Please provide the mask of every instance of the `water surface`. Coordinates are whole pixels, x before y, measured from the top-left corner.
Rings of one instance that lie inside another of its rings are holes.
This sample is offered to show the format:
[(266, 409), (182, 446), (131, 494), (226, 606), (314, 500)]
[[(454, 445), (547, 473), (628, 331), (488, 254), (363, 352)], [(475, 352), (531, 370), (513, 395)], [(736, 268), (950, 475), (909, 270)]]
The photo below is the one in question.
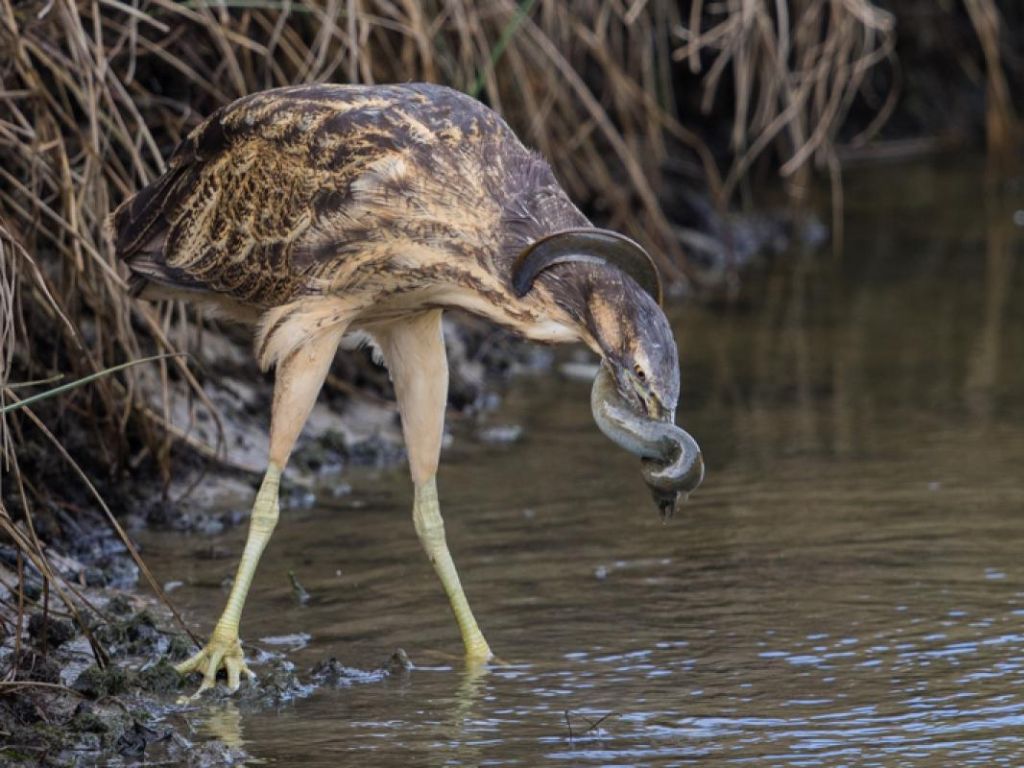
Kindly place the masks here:
[[(301, 669), (330, 654), (352, 667), (371, 668), (400, 646), (418, 667), (407, 676), (316, 693), (273, 712), (242, 714), (229, 702), (200, 710), (201, 735), (237, 741), (259, 762), (315, 766), (1020, 765), (1024, 759), (1024, 423), (1024, 282), (1021, 195), (987, 194), (977, 170), (919, 167), (854, 173), (849, 180), (842, 252), (792, 253), (767, 271), (739, 305), (727, 310), (683, 308), (674, 315), (683, 361), (681, 421), (703, 446), (708, 479), (683, 515), (663, 525), (642, 484), (637, 463), (600, 435), (589, 416), (588, 384), (549, 376), (516, 379), (491, 422), (521, 424), (523, 438), (507, 446), (479, 444), (467, 425), (454, 425), (455, 442), (444, 458), (439, 481), (450, 544), (479, 621), (502, 662), (481, 670), (464, 667), (457, 630), (410, 523), (411, 488), (404, 469), (346, 472), (353, 493), (336, 499), (325, 489), (314, 509), (286, 511), (259, 571), (242, 624), (245, 641), (302, 632), (310, 637), (291, 657)], [(187, 615), (209, 628), (221, 609), (244, 529), (215, 539), (162, 535), (148, 547), (160, 577), (186, 580), (174, 596)], [(292, 569), (314, 598), (306, 607), (295, 603), (286, 575)], [(224, 560), (195, 557), (213, 544), (234, 553)]]

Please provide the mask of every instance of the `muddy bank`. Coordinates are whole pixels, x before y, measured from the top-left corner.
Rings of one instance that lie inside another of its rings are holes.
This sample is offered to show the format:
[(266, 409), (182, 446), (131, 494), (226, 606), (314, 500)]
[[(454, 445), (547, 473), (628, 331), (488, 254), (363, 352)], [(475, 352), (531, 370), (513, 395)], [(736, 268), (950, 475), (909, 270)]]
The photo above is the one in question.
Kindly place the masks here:
[[(50, 575), (73, 587), (77, 616), (67, 612), (53, 581), (11, 544), (0, 541), (0, 599), (4, 617), (0, 664), (7, 681), (0, 690), (0, 765), (131, 765), (146, 761), (198, 766), (234, 764), (245, 758), (240, 746), (204, 736), (196, 747), (194, 706), (178, 700), (198, 688), (198, 675), (185, 679), (172, 666), (194, 652), (195, 644), (144, 582), (126, 544), (84, 495), (69, 507), (43, 510), (32, 519), (34, 532), (44, 541)], [(267, 423), (273, 380), (256, 369), (244, 338), (230, 333), (205, 335), (193, 363), (203, 374), (205, 390), (219, 412), (220, 421), (196, 418), (183, 397), (171, 420), (189, 438), (176, 448), (176, 471), (168, 487), (145, 464), (129, 479), (97, 478), (97, 485), (130, 538), (143, 529), (187, 532), (203, 538), (246, 523), (267, 450)], [(282, 488), (281, 509), (304, 509), (313, 505), (316, 480), (354, 466), (388, 467), (405, 461), (400, 425), (386, 372), (370, 363), (368, 353), (359, 350), (342, 353), (296, 449)], [(521, 372), (548, 370), (554, 359), (550, 351), (526, 345), (469, 317), (445, 327), (451, 367), (450, 422), (473, 440), (486, 443), (515, 441), (520, 431), (517, 425), (491, 425), (487, 415), (497, 405), (502, 381)], [(246, 644), (246, 656), (259, 679), (246, 682), (229, 700), (243, 712), (283, 706), (320, 688), (380, 683), (413, 667), (403, 652), (383, 653), (379, 668), (351, 668), (330, 657), (299, 670), (281, 653)], [(205, 694), (202, 702), (229, 698), (221, 686)], [(41, 452), (38, 460), (52, 462), (53, 483), (58, 483), (59, 465)], [(335, 496), (344, 496), (352, 489), (343, 482), (332, 485)], [(27, 536), (33, 535), (24, 519), (14, 524)], [(172, 581), (160, 585), (169, 594), (179, 585)], [(224, 448), (217, 454), (207, 449), (219, 441)], [(153, 381), (153, 402), (162, 394)], [(209, 554), (237, 558), (239, 552)]]
[[(192, 718), (197, 702), (182, 700), (196, 685), (176, 672), (172, 663), (187, 657), (192, 646), (186, 634), (171, 630), (168, 615), (144, 597), (120, 595), (103, 602), (104, 594), (92, 594), (102, 615), (87, 622), (88, 635), (68, 619), (32, 612), (13, 678), (5, 684), (6, 694), (0, 698), (0, 731), (4, 734), (0, 765), (86, 766), (91, 765), (131, 765), (156, 762), (195, 767), (236, 764), (246, 757), (239, 745), (205, 736), (195, 741), (195, 724)], [(240, 713), (285, 706), (323, 686), (338, 687), (379, 682), (408, 673), (414, 667), (401, 649), (373, 669), (348, 668), (331, 657), (300, 671), (282, 655), (247, 646), (247, 653), (259, 679), (245, 682), (231, 700)], [(222, 687), (204, 694), (203, 705), (229, 696)], [(90, 648), (90, 639), (104, 649), (102, 665)]]

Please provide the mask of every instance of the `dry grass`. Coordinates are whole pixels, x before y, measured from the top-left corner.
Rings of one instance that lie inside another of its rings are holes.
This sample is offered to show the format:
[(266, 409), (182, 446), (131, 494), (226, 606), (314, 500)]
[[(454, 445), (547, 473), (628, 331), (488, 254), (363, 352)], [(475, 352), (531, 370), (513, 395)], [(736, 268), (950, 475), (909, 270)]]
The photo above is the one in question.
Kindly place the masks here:
[[(727, 204), (756, 159), (771, 149), (797, 197), (806, 190), (812, 162), (830, 170), (839, 194), (835, 139), (853, 100), (866, 93), (870, 68), (893, 56), (894, 18), (867, 0), (694, 0), (688, 6), (657, 0), (358, 0), (0, 0), (0, 406), (26, 396), (14, 383), (87, 376), (148, 353), (188, 349), (197, 318), (175, 303), (157, 307), (129, 301), (102, 222), (117, 202), (159, 174), (175, 142), (215, 107), (252, 91), (280, 85), (327, 80), (371, 83), (416, 80), (443, 82), (480, 96), (505, 115), (525, 141), (549, 157), (570, 194), (593, 209), (609, 226), (629, 232), (651, 246), (668, 275), (685, 280), (690, 270), (660, 202), (665, 159), (689, 154), (719, 206)], [(174, 442), (196, 440), (170, 424), (172, 382), (186, 382), (190, 408), (212, 410), (186, 358), (173, 357), (97, 380), (38, 411), (30, 407), (0, 418), (0, 527), (74, 609), (73, 591), (48, 571), (32, 513), (53, 508), (69, 488), (47, 486), (37, 464), (20, 473), (19, 448), (50, 443), (53, 461), (76, 479), (82, 497), (102, 506), (88, 478), (123, 473), (144, 464), (156, 465), (167, 481)], [(723, 161), (678, 119), (674, 75), (681, 62), (702, 78), (704, 108), (732, 112), (731, 152)], [(992, 0), (966, 0), (990, 62), (990, 97), (1004, 116), (1013, 113), (998, 75), (998, 17), (992, 15)], [(889, 113), (896, 96), (878, 93), (878, 118), (858, 140), (865, 140)], [(991, 132), (1012, 132), (996, 115)], [(161, 406), (142, 394), (162, 388)]]
[[(835, 240), (841, 241), (842, 188), (835, 140), (854, 101), (863, 91), (869, 71), (882, 61), (894, 59), (895, 18), (866, 0), (837, 0), (827, 3), (811, 0), (729, 0), (716, 4), (693, 0), (688, 26), (675, 30), (681, 42), (672, 55), (678, 60), (685, 61), (694, 73), (703, 73), (702, 111), (709, 112), (717, 99), (727, 98), (720, 91), (727, 70), (731, 72), (733, 126), (730, 141), (733, 158), (722, 183), (721, 198), (729, 200), (756, 160), (770, 149), (777, 153), (779, 172), (792, 198), (804, 201), (810, 189), (811, 162), (827, 170), (832, 182)], [(891, 114), (897, 92), (895, 88), (878, 99), (881, 105), (875, 120), (853, 143), (861, 143), (869, 139)]]
[[(873, 138), (894, 112), (900, 92), (902, 73), (895, 54), (897, 15), (865, 0), (735, 0), (692, 0), (686, 22), (672, 30), (678, 43), (672, 56), (702, 78), (701, 110), (707, 114), (731, 97), (730, 161), (720, 185), (713, 186), (722, 204), (731, 200), (756, 161), (770, 152), (793, 200), (800, 202), (807, 198), (814, 166), (827, 172), (832, 188), (834, 241), (842, 242), (842, 182), (837, 150), (839, 134), (854, 103), (875, 105), (876, 113), (868, 125), (848, 142), (848, 147), (861, 147)], [(1006, 167), (1016, 155), (1020, 132), (1004, 70), (1003, 23), (995, 0), (963, 0), (963, 7), (973, 27), (983, 55), (986, 87), (986, 137), (993, 164)], [(891, 69), (887, 90), (877, 93), (870, 73), (883, 62)], [(975, 67), (968, 53), (961, 50), (947, 51), (969, 70)], [(957, 16), (956, 4), (928, 8), (930, 14)], [(917, 9), (915, 2), (889, 6), (907, 12)]]
[[(735, 119), (731, 139), (735, 160), (724, 183), (727, 197), (758, 155), (781, 138), (781, 176), (807, 175), (807, 160), (813, 157), (824, 167), (833, 163), (835, 138), (851, 105), (864, 83), (866, 75), (878, 62), (893, 56), (895, 17), (864, 0), (841, 0), (832, 3), (798, 0), (789, 4), (760, 1), (729, 0), (721, 18), (705, 32), (698, 26), (683, 35), (687, 42), (674, 52), (675, 57), (696, 68), (702, 48), (714, 51), (705, 81), (703, 105), (707, 111), (718, 94), (723, 71), (731, 65)], [(888, 99), (874, 126), (885, 120), (894, 100)], [(703, 5), (699, 0), (692, 5), (696, 11)]]
[[(437, 80), (480, 95), (507, 116), (527, 142), (555, 160), (559, 174), (574, 197), (588, 199), (617, 227), (635, 232), (662, 254), (665, 268), (682, 276), (685, 261), (658, 203), (658, 170), (667, 150), (662, 125), (697, 149), (713, 173), (709, 153), (672, 118), (668, 29), (680, 21), (666, 3), (626, 6), (594, 0), (567, 5), (555, 0), (420, 3), (410, 0), (314, 1), (264, 0), (189, 1), (57, 0), (0, 4), (0, 402), (17, 402), (25, 394), (11, 382), (85, 377), (143, 354), (187, 349), (196, 318), (179, 305), (151, 306), (129, 300), (104, 227), (106, 215), (120, 200), (161, 173), (170, 150), (205, 114), (238, 96), (267, 87), (322, 80), (371, 82)], [(58, 507), (69, 493), (105, 510), (92, 480), (154, 463), (168, 480), (173, 442), (191, 437), (170, 425), (172, 381), (188, 381), (191, 407), (209, 407), (186, 359), (177, 357), (156, 362), (158, 369), (120, 371), (48, 403), (0, 415), (4, 460), (0, 528), (73, 612), (76, 594), (49, 565), (34, 520)], [(45, 459), (24, 448), (49, 444)], [(162, 407), (145, 395), (162, 387)], [(72, 478), (71, 482), (47, 483), (54, 476)]]

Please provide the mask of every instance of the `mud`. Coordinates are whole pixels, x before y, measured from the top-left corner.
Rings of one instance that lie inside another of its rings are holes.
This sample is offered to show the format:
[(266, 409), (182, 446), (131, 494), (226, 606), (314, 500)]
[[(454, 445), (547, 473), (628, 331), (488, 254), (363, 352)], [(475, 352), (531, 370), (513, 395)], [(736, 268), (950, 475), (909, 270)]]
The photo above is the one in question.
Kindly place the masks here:
[(101, 765), (119, 766), (153, 762), (199, 767), (237, 764), (247, 757), (243, 749), (204, 737), (198, 745), (194, 740), (195, 716), (213, 702), (228, 701), (241, 712), (256, 712), (283, 706), (312, 694), (319, 687), (335, 688), (383, 682), (389, 678), (406, 675), (414, 666), (402, 649), (395, 652), (374, 669), (349, 667), (332, 656), (302, 671), (281, 654), (246, 645), (246, 655), (258, 675), (231, 695), (223, 684), (207, 692), (197, 701), (185, 698), (198, 686), (198, 677), (182, 677), (172, 665), (189, 655), (193, 647), (187, 635), (171, 630), (171, 622), (161, 607), (136, 596), (118, 595), (100, 609), (110, 620), (91, 621), (89, 632), (103, 651), (101, 664), (90, 652), (88, 638), (71, 621), (34, 611), (27, 620), (27, 645), (19, 651), (16, 665), (12, 650), (1, 660), (16, 671), (0, 700), (0, 731), (5, 735), (0, 750), (0, 765), (86, 766)]
[[(244, 712), (265, 711), (311, 695), (317, 689), (376, 683), (407, 674), (413, 665), (400, 649), (372, 669), (360, 669), (331, 657), (300, 670), (282, 654), (246, 644), (246, 657), (258, 676), (230, 695), (223, 684), (205, 693), (200, 702), (180, 701), (198, 688), (198, 675), (185, 679), (172, 666), (194, 652), (194, 643), (174, 622), (165, 606), (140, 588), (139, 570), (109, 524), (82, 501), (82, 514), (39, 515), (35, 528), (49, 545), (53, 568), (78, 587), (95, 612), (82, 604), (77, 618), (57, 610), (64, 607), (47, 589), (42, 574), (12, 547), (0, 542), (0, 595), (14, 631), (0, 637), (0, 669), (8, 670), (8, 681), (0, 691), (0, 766), (28, 764), (50, 766), (132, 765), (157, 761), (186, 766), (232, 765), (244, 761), (246, 754), (238, 746), (195, 736), (200, 709), (220, 700)], [(218, 374), (208, 382), (212, 398), (222, 410), (228, 452), (226, 461), (201, 461), (186, 455), (177, 464), (177, 475), (165, 493), (157, 479), (141, 473), (137, 484), (100, 484), (109, 504), (113, 502), (129, 535), (149, 528), (211, 537), (247, 522), (265, 451), (267, 406), (272, 392), (272, 379), (258, 375), (226, 338), (206, 339), (204, 363)], [(312, 416), (292, 460), (281, 494), (281, 510), (308, 509), (317, 501), (312, 489), (320, 476), (333, 476), (350, 466), (389, 467), (405, 460), (397, 413), (385, 377), (343, 396), (329, 387)], [(545, 350), (538, 351), (470, 320), (461, 334), (448, 330), (452, 372), (451, 412), (454, 420), (467, 419), (482, 424), (469, 441), (514, 442), (523, 430), (517, 425), (486, 425), (486, 414), (500, 401), (495, 387), (515, 372), (546, 369), (553, 357)], [(214, 442), (213, 424), (201, 421), (195, 431), (199, 439)], [(197, 556), (214, 559), (235, 558), (238, 553), (209, 548)], [(344, 498), (352, 489), (345, 482), (333, 482), (331, 495)], [(310, 597), (293, 575), (295, 600), (304, 604)], [(169, 592), (179, 585), (172, 582), (163, 586)], [(24, 606), (19, 623), (16, 606)]]

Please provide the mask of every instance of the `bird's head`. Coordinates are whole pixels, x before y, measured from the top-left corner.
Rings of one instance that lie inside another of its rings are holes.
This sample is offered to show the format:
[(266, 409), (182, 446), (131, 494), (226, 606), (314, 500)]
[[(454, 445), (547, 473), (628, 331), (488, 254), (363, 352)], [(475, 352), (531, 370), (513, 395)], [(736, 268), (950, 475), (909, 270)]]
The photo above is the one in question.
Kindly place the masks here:
[(586, 307), (585, 325), (602, 358), (602, 362), (614, 380), (620, 398), (636, 411), (656, 420), (673, 421), (679, 397), (680, 374), (678, 353), (674, 337), (666, 317), (656, 300), (633, 280), (602, 275), (593, 279)]
[(644, 459), (643, 474), (663, 514), (668, 514), (700, 484), (705, 473), (700, 448), (690, 435), (674, 424), (680, 384), (678, 352), (672, 330), (661, 308), (662, 292), (660, 277), (652, 259), (638, 243), (618, 233), (592, 228), (566, 230), (536, 241), (518, 256), (512, 271), (513, 289), (523, 297), (541, 273), (559, 264), (589, 265), (585, 280), (569, 280), (573, 312), (585, 330), (585, 335), (602, 357), (602, 365), (593, 387), (591, 401), (595, 420), (604, 433), (623, 448)]

